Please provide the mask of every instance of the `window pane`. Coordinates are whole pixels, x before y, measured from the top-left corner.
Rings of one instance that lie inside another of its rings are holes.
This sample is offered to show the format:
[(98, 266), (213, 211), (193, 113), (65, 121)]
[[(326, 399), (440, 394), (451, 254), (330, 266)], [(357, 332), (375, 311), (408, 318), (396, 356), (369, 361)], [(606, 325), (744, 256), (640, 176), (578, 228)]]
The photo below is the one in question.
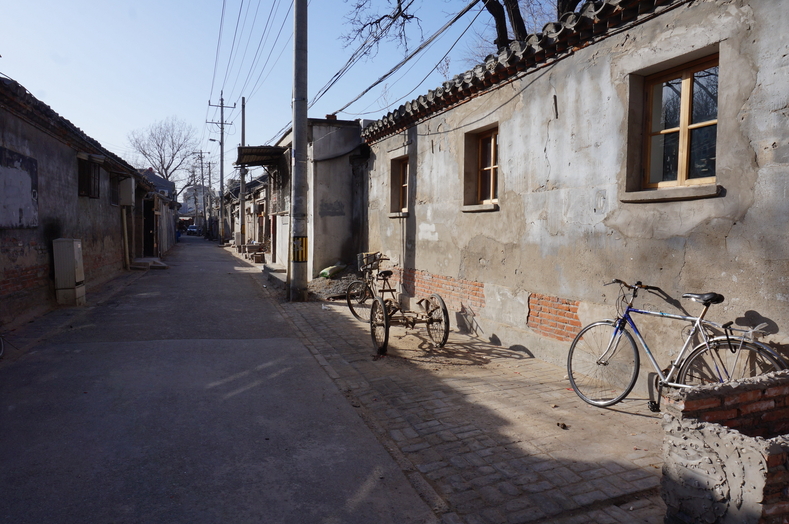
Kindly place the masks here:
[(690, 137), (690, 161), (688, 179), (710, 177), (715, 176), (716, 149), (716, 125), (708, 126), (691, 130)]
[(492, 137), (488, 136), (480, 140), (480, 156), (481, 168), (490, 167), (492, 164), (491, 151), (491, 147)]
[(699, 123), (717, 119), (718, 100), (718, 65), (705, 70), (694, 73), (693, 78), (692, 122), (693, 123)]
[(665, 181), (676, 181), (678, 169), (679, 137), (679, 132), (662, 135), (652, 136), (651, 143), (650, 182), (652, 184)]
[(480, 201), (487, 200), (491, 198), (491, 173), (489, 170), (481, 171), (480, 178), (480, 186), (479, 197)]
[(662, 130), (679, 127), (680, 117), (681, 78), (677, 78), (663, 83), (657, 84), (653, 87), (652, 132), (658, 132)]

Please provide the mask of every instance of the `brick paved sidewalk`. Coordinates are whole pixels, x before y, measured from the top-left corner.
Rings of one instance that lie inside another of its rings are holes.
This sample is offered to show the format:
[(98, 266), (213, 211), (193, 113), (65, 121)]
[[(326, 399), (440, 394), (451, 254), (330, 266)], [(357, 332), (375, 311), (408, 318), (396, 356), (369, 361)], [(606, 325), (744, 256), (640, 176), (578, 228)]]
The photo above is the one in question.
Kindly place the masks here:
[(341, 303), (279, 303), (280, 310), (319, 362), (400, 465), (411, 482), (446, 524), (551, 522), (555, 523), (662, 522), (666, 510), (659, 494), (662, 436), (659, 416), (648, 411), (645, 399), (627, 400), (607, 410), (585, 405), (570, 388), (563, 368), (453, 331), (444, 349), (431, 349), (425, 330), (392, 327), (388, 357), (376, 359), (367, 325), (355, 320)]

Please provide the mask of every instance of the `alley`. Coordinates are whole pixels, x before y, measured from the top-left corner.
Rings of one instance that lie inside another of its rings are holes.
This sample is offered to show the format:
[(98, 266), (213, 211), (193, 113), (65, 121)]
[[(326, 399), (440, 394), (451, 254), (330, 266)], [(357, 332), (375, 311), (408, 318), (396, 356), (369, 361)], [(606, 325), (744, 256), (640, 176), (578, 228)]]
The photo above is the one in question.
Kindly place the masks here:
[(569, 388), (562, 368), (531, 357), (527, 348), (505, 349), (453, 331), (444, 349), (431, 349), (423, 331), (392, 328), (389, 356), (375, 360), (368, 328), (353, 318), (342, 303), (288, 303), (265, 281), (261, 269), (200, 238), (186, 236), (167, 259), (170, 269), (126, 275), (90, 299), (88, 308), (57, 311), (12, 334), (12, 341), (26, 351), (12, 352), (0, 365), (0, 455), (3, 516), (10, 522), (439, 522), (450, 524), (545, 522), (661, 522), (665, 509), (659, 495), (662, 432), (658, 416), (647, 411), (645, 399), (628, 400), (606, 411), (583, 404)]
[(261, 270), (240, 263), (225, 251), (199, 237), (185, 237), (166, 260), (172, 268), (131, 275), (127, 285), (97, 305), (93, 296), (88, 308), (57, 311), (9, 336), (16, 346), (31, 345), (21, 357), (12, 348), (0, 367), (0, 519), (4, 522), (28, 523), (143, 522), (392, 522), (432, 522), (432, 513), (299, 339), (264, 292)]

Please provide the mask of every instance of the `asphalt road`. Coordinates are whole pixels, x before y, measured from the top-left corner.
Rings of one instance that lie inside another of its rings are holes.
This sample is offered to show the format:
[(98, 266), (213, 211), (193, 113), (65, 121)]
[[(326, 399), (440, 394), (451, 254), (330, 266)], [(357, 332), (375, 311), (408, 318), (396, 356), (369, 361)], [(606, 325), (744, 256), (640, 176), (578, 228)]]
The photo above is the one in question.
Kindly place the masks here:
[(0, 521), (19, 523), (151, 522), (382, 523), (434, 522), (435, 517), (388, 454), (304, 345), (292, 334), (263, 286), (263, 274), (199, 237), (183, 237), (167, 260), (170, 270), (150, 270), (104, 301), (76, 312), (57, 312), (23, 328), (28, 341), (40, 325), (40, 338), (21, 355), (6, 360), (0, 368)]

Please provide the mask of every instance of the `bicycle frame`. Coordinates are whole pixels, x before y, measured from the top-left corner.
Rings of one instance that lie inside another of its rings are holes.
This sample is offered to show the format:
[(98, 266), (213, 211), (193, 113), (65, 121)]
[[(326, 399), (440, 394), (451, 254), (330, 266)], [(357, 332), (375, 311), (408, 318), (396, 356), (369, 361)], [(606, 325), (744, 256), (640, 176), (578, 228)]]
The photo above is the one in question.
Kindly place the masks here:
[[(686, 354), (691, 346), (694, 336), (699, 332), (705, 345), (709, 345), (709, 339), (702, 325), (709, 306), (705, 306), (700, 316), (696, 317), (639, 309), (629, 304), (624, 313), (616, 321), (616, 327), (612, 338), (612, 342), (618, 337), (624, 328), (623, 323), (627, 323), (653, 366), (662, 384), (674, 387), (690, 387), (690, 386), (672, 381), (678, 372), (680, 365), (684, 360)], [(686, 339), (676, 359), (672, 361), (667, 373), (664, 374), (630, 313), (680, 320), (693, 323), (693, 327)]]

